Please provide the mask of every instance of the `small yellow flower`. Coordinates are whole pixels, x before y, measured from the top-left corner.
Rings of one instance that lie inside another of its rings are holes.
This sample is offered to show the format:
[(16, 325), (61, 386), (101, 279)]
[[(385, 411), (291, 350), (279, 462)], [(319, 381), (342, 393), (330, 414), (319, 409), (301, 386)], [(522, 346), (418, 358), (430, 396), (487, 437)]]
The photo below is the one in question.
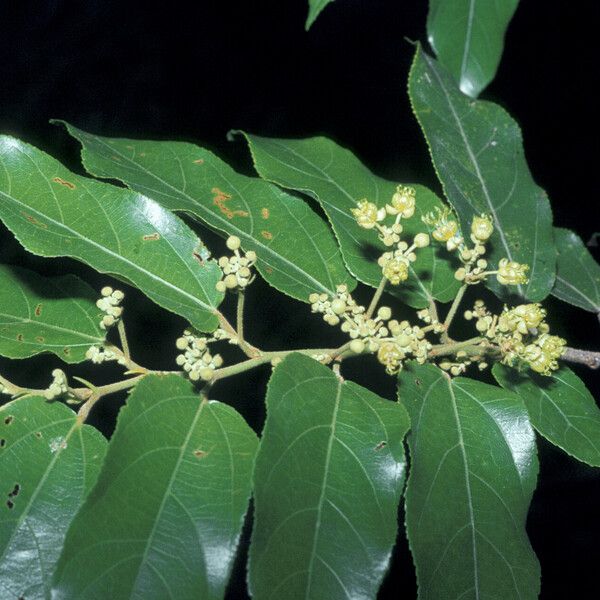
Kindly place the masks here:
[(400, 283), (408, 278), (408, 260), (402, 257), (395, 257), (387, 260), (384, 264), (382, 270), (383, 275), (389, 280), (392, 285), (399, 285)]
[(385, 342), (380, 347), (377, 353), (377, 360), (386, 367), (386, 372), (391, 375), (395, 374), (401, 369), (402, 365), (401, 361), (405, 358), (405, 354), (399, 349), (397, 345), (392, 342)]
[(416, 197), (416, 193), (414, 189), (410, 187), (399, 185), (392, 197), (391, 204), (386, 206), (387, 212), (394, 215), (399, 214), (405, 218), (409, 218), (413, 216), (415, 209)]
[(489, 239), (494, 229), (491, 217), (487, 215), (482, 214), (481, 216), (475, 216), (472, 221), (471, 230), (472, 235), (477, 241), (484, 242)]
[(358, 207), (354, 209), (351, 209), (354, 216), (359, 226), (368, 229), (374, 228), (377, 222), (382, 220), (385, 216), (385, 210), (379, 209), (375, 204), (364, 199), (358, 202)]
[(497, 277), (498, 282), (504, 285), (518, 285), (527, 283), (528, 279), (526, 273), (529, 269), (529, 265), (521, 264), (514, 261), (510, 261), (508, 258), (504, 258), (499, 261)]
[(521, 335), (526, 335), (533, 329), (539, 328), (546, 316), (546, 312), (539, 303), (529, 304), (520, 305), (510, 310), (506, 310), (499, 316), (498, 327), (500, 331), (507, 332), (518, 331)]

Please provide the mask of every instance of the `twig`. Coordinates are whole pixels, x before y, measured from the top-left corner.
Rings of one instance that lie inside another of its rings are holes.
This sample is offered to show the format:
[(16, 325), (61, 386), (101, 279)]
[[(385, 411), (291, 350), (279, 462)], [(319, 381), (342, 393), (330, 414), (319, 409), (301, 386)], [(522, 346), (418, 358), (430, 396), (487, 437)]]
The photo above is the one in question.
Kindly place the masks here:
[(128, 342), (127, 338), (124, 324), (122, 319), (118, 319), (117, 328), (121, 344), (124, 357), (129, 363), (131, 360), (131, 356)]
[(387, 282), (387, 278), (383, 277), (379, 284), (378, 288), (376, 290), (368, 307), (365, 315), (367, 319), (372, 316), (383, 293)]
[(444, 322), (444, 330), (441, 337), (443, 341), (447, 342), (451, 339), (449, 336), (448, 331), (451, 324), (459, 307), (467, 287), (465, 283), (459, 290), (451, 306)]
[(567, 362), (582, 364), (592, 369), (596, 369), (600, 368), (600, 352), (586, 351), (584, 350), (566, 347), (560, 359)]

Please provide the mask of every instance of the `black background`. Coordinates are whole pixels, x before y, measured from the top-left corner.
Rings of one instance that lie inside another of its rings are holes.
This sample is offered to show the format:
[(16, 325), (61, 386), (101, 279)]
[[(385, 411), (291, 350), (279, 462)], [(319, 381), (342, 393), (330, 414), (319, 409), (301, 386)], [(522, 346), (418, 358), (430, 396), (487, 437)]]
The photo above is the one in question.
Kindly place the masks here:
[[(252, 172), (244, 144), (225, 140), (232, 127), (279, 137), (324, 134), (353, 150), (375, 173), (394, 180), (421, 182), (439, 191), (422, 136), (407, 104), (406, 79), (413, 49), (407, 39), (425, 41), (426, 0), (340, 0), (326, 9), (308, 34), (304, 30), (306, 0), (234, 2), (229, 0), (161, 3), (159, 7), (124, 0), (3, 2), (0, 6), (0, 130), (32, 142), (80, 173), (77, 145), (60, 129), (47, 123), (53, 117), (65, 119), (84, 129), (105, 135), (193, 141), (214, 150), (242, 172)], [(575, 229), (586, 242), (600, 229), (597, 184), (598, 141), (597, 92), (599, 81), (597, 62), (598, 3), (592, 1), (523, 0), (508, 31), (504, 56), (496, 79), (481, 97), (503, 104), (523, 127), (526, 154), (535, 179), (550, 195), (557, 225)], [(540, 440), (540, 483), (533, 500), (527, 529), (542, 564), (542, 598), (590, 598), (598, 559), (596, 538), (600, 485), (596, 473)], [(249, 291), (248, 337), (265, 348), (336, 343), (341, 339), (304, 310), (300, 304), (274, 294), (259, 281)], [(127, 290), (127, 323), (136, 360), (152, 368), (173, 368), (173, 341), (185, 325), (181, 318), (163, 313), (134, 290)], [(264, 417), (262, 401), (268, 368), (226, 381), (214, 390), (217, 397), (235, 405), (258, 431)], [(96, 287), (110, 281), (71, 260), (44, 260), (25, 253), (3, 227), (0, 231), (0, 262), (24, 265), (46, 274), (76, 272)], [(574, 346), (600, 349), (596, 317), (549, 299), (550, 325)], [(393, 569), (382, 587), (381, 597), (415, 597), (414, 572), (406, 543), (400, 539), (395, 550)], [(49, 369), (60, 365), (58, 360), (45, 357), (24, 362), (1, 360), (2, 373), (25, 385), (47, 385)], [(344, 365), (344, 375), (393, 399), (393, 382), (366, 360), (366, 365)], [(92, 421), (109, 436), (122, 397), (108, 397), (93, 410)], [(244, 579), (245, 548), (238, 558), (228, 596), (229, 600), (246, 599)], [(111, 367), (93, 371), (84, 365), (68, 371), (104, 383), (115, 379), (119, 372)], [(599, 390), (597, 374), (577, 369), (597, 398)], [(223, 247), (219, 238), (201, 232), (216, 251)]]

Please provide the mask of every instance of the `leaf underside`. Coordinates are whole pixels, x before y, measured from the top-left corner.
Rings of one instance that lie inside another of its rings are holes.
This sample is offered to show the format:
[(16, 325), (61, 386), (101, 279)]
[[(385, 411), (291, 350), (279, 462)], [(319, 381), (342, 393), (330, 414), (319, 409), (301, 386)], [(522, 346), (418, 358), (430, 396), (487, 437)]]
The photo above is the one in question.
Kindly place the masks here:
[(521, 131), (515, 121), (499, 106), (489, 102), (471, 100), (460, 92), (448, 72), (419, 47), (416, 52), (409, 79), (409, 93), (414, 112), (427, 140), (435, 168), (449, 202), (457, 212), (463, 232), (470, 232), (471, 221), (474, 215), (488, 214), (492, 217), (495, 229), (488, 245), (489, 251), (486, 257), (494, 269), (502, 257), (529, 265), (528, 284), (506, 287), (500, 285), (494, 277), (488, 280), (489, 287), (501, 298), (505, 299), (512, 293), (532, 301), (540, 301), (550, 293), (554, 284), (556, 263), (556, 252), (552, 229), (552, 213), (546, 193), (534, 183), (524, 156)]
[(68, 363), (76, 363), (85, 360), (85, 352), (92, 345), (104, 342), (105, 333), (99, 326), (102, 314), (95, 304), (97, 293), (83, 281), (72, 275), (57, 277), (43, 277), (34, 272), (19, 267), (0, 265), (0, 355), (12, 358), (26, 358), (44, 352), (52, 352)]
[(345, 268), (335, 239), (327, 223), (303, 201), (260, 179), (239, 174), (211, 152), (189, 143), (148, 141), (106, 138), (90, 134), (65, 123), (69, 133), (81, 142), (83, 163), (88, 172), (97, 177), (119, 179), (132, 189), (153, 199), (169, 210), (189, 213), (221, 233), (239, 236), (243, 249), (255, 251), (258, 257), (257, 268), (266, 281), (281, 292), (305, 302), (312, 292), (333, 293), (337, 285), (345, 283), (351, 289), (356, 285)]
[(139, 194), (74, 174), (54, 159), (34, 147), (6, 135), (0, 138), (0, 217), (26, 249), (41, 256), (52, 257), (66, 256), (75, 258), (101, 272), (122, 276), (142, 291), (159, 305), (184, 317), (201, 331), (213, 331), (218, 325), (216, 310), (223, 296), (214, 288), (222, 273), (215, 261), (201, 257), (206, 250), (194, 232), (181, 220), (155, 202)]
[[(381, 207), (390, 202), (397, 185), (374, 175), (350, 152), (326, 138), (320, 137), (299, 140), (289, 139), (273, 139), (244, 134), (250, 146), (257, 172), (263, 177), (287, 188), (307, 193), (319, 202), (329, 218), (337, 237), (348, 269), (358, 280), (376, 288), (382, 278), (381, 267), (376, 263), (379, 256), (388, 249), (379, 241), (375, 230), (366, 230), (358, 226), (351, 211), (361, 199), (367, 199)], [(422, 308), (428, 305), (432, 297), (445, 302), (450, 301), (455, 295), (460, 285), (454, 277), (454, 271), (449, 254), (439, 247), (430, 246), (418, 250), (416, 262), (412, 264), (410, 277), (399, 286), (387, 286), (387, 291), (413, 307)], [(423, 231), (430, 232), (430, 227), (422, 223), (421, 216), (442, 204), (435, 194), (423, 186), (414, 185), (416, 192), (416, 212), (411, 219), (402, 220), (403, 229), (402, 238), (410, 244), (415, 234)]]

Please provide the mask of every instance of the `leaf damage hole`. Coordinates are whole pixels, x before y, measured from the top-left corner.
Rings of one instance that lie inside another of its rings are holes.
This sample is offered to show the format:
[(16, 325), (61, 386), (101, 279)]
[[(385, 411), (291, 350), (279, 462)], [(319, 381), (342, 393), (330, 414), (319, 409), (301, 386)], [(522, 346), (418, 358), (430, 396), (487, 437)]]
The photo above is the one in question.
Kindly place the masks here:
[(40, 439), (42, 438), (42, 434), (39, 430), (38, 432), (34, 432), (36, 433), (34, 434), (36, 438)]
[(52, 181), (59, 184), (64, 186), (71, 190), (73, 190), (77, 188), (74, 184), (59, 177), (54, 177)]
[(37, 304), (34, 310), (34, 313), (36, 317), (40, 317), (42, 313), (42, 304), (40, 303), (41, 304)]
[(374, 450), (377, 451), (381, 450), (387, 446), (387, 441), (384, 440), (380, 442), (375, 446)]
[(198, 459), (201, 459), (207, 456), (208, 454), (208, 452), (198, 449), (197, 449), (193, 451), (194, 456)]
[(11, 414), (4, 419), (4, 424), (6, 425), (10, 425), (12, 422), (14, 418)]
[(17, 483), (16, 483), (12, 491), (8, 494), (9, 498), (11, 498), (16, 497), (19, 493), (21, 488), (19, 484)]
[(423, 384), (422, 383), (421, 380), (417, 378), (416, 380), (415, 378), (415, 385), (419, 387)]
[(272, 240), (273, 239), (273, 235), (271, 232), (264, 230), (260, 232), (262, 237), (268, 240)]
[(144, 235), (142, 239), (145, 241), (155, 241), (160, 239), (160, 235), (158, 232), (154, 232), (154, 233), (146, 235)]
[(233, 210), (228, 207), (225, 203), (232, 198), (232, 196), (222, 191), (218, 187), (214, 187), (211, 191), (212, 195), (214, 193), (213, 204), (217, 206), (222, 213), (230, 220), (237, 216), (248, 217), (248, 212), (241, 210)]
[(17, 334), (16, 339), (17, 341), (22, 342), (24, 341), (24, 337), (23, 334)]
[(1, 448), (5, 447), (6, 443), (6, 440), (4, 438), (0, 438), (0, 448)]
[(70, 348), (66, 347), (64, 348), (63, 349), (63, 354), (65, 354), (67, 356), (71, 355), (70, 354)]
[(7, 509), (12, 509), (14, 506), (14, 501), (13, 503), (10, 499), (6, 501), (6, 506), (9, 508)]

